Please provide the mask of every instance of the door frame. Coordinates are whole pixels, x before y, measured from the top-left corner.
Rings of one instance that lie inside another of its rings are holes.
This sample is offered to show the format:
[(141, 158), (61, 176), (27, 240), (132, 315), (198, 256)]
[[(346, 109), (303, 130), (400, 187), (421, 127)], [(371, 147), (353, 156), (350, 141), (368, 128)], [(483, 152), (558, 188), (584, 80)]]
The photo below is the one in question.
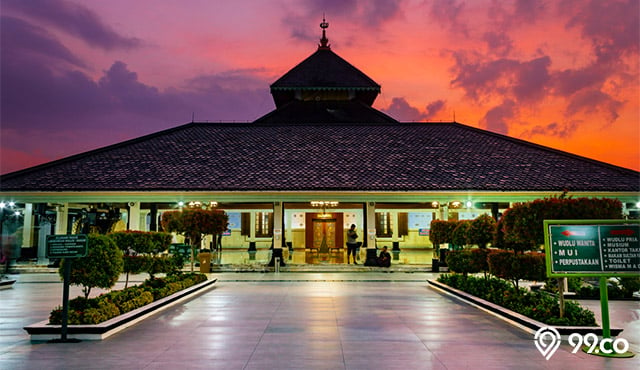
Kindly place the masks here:
[(335, 229), (336, 237), (336, 248), (344, 249), (344, 224), (343, 213), (339, 212), (335, 212), (331, 213), (305, 213), (305, 242), (306, 248), (313, 248), (313, 220), (320, 220), (335, 219), (336, 225), (335, 224), (336, 230)]

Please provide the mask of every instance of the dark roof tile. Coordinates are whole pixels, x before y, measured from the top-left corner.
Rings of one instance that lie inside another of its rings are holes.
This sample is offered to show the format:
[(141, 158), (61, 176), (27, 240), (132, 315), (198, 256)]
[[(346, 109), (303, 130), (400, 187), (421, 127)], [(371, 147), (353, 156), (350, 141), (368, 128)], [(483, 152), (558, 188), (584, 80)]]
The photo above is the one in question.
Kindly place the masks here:
[(9, 174), (0, 177), (0, 191), (37, 191), (222, 190), (244, 191), (253, 190), (356, 190), (411, 191), (473, 190), (483, 191), (640, 191), (640, 173), (634, 171), (455, 123), (345, 124), (341, 125), (225, 123), (192, 123), (172, 129)]

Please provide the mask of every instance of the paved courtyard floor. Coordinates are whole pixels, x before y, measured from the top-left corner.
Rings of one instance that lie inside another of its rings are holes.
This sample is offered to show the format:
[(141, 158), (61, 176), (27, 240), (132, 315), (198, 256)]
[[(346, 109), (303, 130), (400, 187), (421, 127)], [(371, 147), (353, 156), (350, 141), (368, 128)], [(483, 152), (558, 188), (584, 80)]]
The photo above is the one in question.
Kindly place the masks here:
[[(31, 343), (22, 327), (47, 318), (49, 311), (61, 302), (62, 286), (56, 274), (19, 274), (13, 288), (0, 291), (0, 369), (404, 369), (640, 369), (640, 354), (631, 359), (613, 359), (572, 352), (572, 347), (565, 341), (547, 362), (535, 347), (533, 336), (486, 313), (430, 288), (425, 281), (438, 275), (431, 273), (344, 272), (338, 273), (231, 273), (210, 274), (218, 280), (214, 288), (182, 305), (171, 308), (103, 341), (72, 343)], [(625, 328), (623, 335), (637, 354), (640, 349), (640, 303), (612, 301), (610, 306), (612, 326)], [(81, 294), (79, 288), (72, 286), (71, 297)], [(146, 277), (139, 275), (131, 279), (137, 283)], [(599, 314), (598, 303), (588, 303)]]

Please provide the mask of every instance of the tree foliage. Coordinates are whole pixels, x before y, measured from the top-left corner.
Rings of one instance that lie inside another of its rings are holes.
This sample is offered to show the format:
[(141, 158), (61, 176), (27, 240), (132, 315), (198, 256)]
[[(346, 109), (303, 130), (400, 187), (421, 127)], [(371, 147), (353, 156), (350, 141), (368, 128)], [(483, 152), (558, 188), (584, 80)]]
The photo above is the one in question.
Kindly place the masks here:
[(457, 225), (457, 222), (455, 221), (433, 220), (430, 225), (430, 229), (429, 238), (433, 244), (437, 251), (441, 244), (447, 243), (451, 243), (452, 239), (453, 231)]
[(544, 233), (543, 220), (585, 219), (622, 219), (622, 204), (618, 199), (600, 198), (568, 198), (563, 196), (540, 199), (529, 202), (518, 204), (507, 210), (504, 214), (500, 225), (504, 244), (526, 245), (531, 249), (544, 243)]
[(496, 226), (496, 222), (494, 218), (486, 214), (484, 214), (479, 216), (471, 222), (470, 226), (468, 230), (468, 243), (478, 245), (479, 248), (486, 248), (488, 243), (492, 242), (495, 237)]
[(218, 210), (211, 210), (193, 209), (195, 210), (172, 211), (163, 213), (161, 221), (164, 230), (170, 232), (175, 232), (189, 237), (191, 244), (191, 269), (193, 269), (195, 255), (194, 250), (199, 249), (202, 239), (206, 235), (217, 235), (227, 230), (228, 224), (228, 216), (224, 211)]
[(462, 220), (457, 222), (457, 224), (452, 232), (451, 239), (452, 244), (458, 247), (463, 247), (469, 244), (469, 230), (471, 225), (471, 221), (467, 220)]
[(488, 260), (489, 270), (491, 274), (500, 278), (511, 281), (517, 290), (520, 280), (543, 281), (546, 279), (546, 264), (544, 254), (540, 253), (520, 254), (516, 254), (512, 251), (502, 250), (493, 250), (488, 256)]
[(113, 240), (105, 235), (88, 234), (88, 249), (87, 256), (81, 258), (63, 259), (59, 269), (60, 276), (64, 278), (64, 268), (66, 263), (71, 263), (71, 271), (69, 284), (73, 285), (81, 285), (86, 299), (89, 296), (91, 289), (95, 287), (106, 289), (110, 288), (114, 286), (123, 270), (123, 262), (122, 253)]

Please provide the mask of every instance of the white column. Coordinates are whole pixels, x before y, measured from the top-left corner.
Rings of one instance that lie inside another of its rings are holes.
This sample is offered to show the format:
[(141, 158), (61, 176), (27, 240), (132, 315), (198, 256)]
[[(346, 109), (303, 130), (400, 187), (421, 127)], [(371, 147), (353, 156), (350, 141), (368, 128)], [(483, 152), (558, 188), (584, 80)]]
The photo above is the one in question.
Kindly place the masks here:
[(22, 248), (28, 248), (33, 246), (34, 223), (33, 210), (33, 203), (26, 203), (25, 205), (23, 217), (23, 233)]
[(255, 241), (256, 229), (256, 211), (252, 211), (254, 210), (250, 211), (250, 230), (249, 241)]
[(366, 216), (367, 222), (366, 226), (365, 235), (367, 243), (367, 249), (375, 249), (376, 236), (375, 211), (375, 202), (366, 202)]
[(284, 234), (283, 225), (283, 202), (274, 202), (273, 212), (274, 222), (273, 221), (274, 233), (273, 231), (274, 239), (274, 248), (282, 249), (282, 239)]
[(390, 216), (392, 219), (392, 242), (399, 241), (400, 239), (399, 234), (398, 215), (398, 211), (392, 211), (391, 213), (390, 211)]
[(60, 204), (56, 206), (56, 214), (57, 212), (56, 222), (55, 235), (63, 235), (67, 234), (68, 214), (68, 203), (63, 203), (65, 204)]
[(138, 202), (130, 202), (129, 205), (129, 213), (128, 217), (129, 223), (129, 230), (140, 231), (140, 203)]

